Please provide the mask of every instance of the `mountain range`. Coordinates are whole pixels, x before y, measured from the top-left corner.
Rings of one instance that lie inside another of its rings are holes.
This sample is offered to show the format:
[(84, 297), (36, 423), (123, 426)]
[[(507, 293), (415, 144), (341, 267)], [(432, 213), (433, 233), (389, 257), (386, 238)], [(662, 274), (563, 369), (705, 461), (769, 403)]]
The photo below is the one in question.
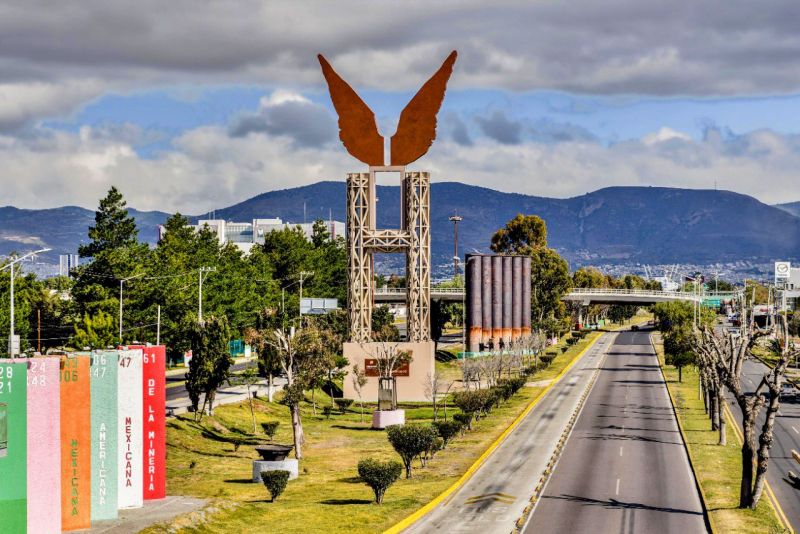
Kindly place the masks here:
[[(720, 263), (740, 260), (765, 261), (800, 258), (800, 203), (771, 206), (745, 195), (727, 191), (645, 187), (610, 187), (568, 199), (559, 199), (500, 192), (491, 189), (452, 182), (431, 184), (432, 251), (434, 264), (446, 265), (453, 256), (453, 225), (447, 218), (455, 213), (464, 217), (459, 226), (459, 252), (486, 251), (493, 232), (518, 213), (540, 215), (547, 223), (549, 244), (571, 261), (572, 265), (614, 263)], [(49, 261), (57, 260), (56, 254), (75, 253), (80, 242), (85, 242), (87, 229), (93, 222), (94, 212), (82, 208), (68, 207), (36, 210), (0, 207), (0, 255), (46, 245), (53, 248)], [(214, 212), (215, 218), (236, 221), (249, 221), (255, 218), (279, 217), (290, 222), (312, 221), (319, 218), (345, 221), (345, 183), (325, 181), (302, 187), (268, 192)], [(383, 228), (398, 228), (400, 220), (399, 213), (400, 189), (396, 186), (378, 186), (378, 225)], [(156, 226), (168, 218), (168, 213), (130, 209), (140, 230), (140, 239), (154, 244), (157, 238)], [(190, 217), (195, 220), (209, 216)]]

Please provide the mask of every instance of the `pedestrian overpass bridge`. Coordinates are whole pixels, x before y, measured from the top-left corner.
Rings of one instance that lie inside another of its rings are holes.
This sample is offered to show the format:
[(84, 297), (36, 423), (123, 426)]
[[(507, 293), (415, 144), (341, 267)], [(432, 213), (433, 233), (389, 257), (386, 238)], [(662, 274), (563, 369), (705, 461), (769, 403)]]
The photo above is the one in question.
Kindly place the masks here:
[[(676, 291), (633, 289), (593, 288), (574, 288), (562, 297), (564, 301), (580, 303), (584, 305), (595, 304), (620, 304), (643, 305), (674, 301), (703, 302), (729, 300), (737, 296), (736, 292), (706, 292), (700, 293)], [(405, 302), (406, 296), (406, 288), (396, 288), (382, 287), (375, 290), (374, 297), (376, 303), (396, 303)], [(461, 288), (430, 288), (431, 300), (455, 301), (459, 302), (465, 300), (465, 290)]]

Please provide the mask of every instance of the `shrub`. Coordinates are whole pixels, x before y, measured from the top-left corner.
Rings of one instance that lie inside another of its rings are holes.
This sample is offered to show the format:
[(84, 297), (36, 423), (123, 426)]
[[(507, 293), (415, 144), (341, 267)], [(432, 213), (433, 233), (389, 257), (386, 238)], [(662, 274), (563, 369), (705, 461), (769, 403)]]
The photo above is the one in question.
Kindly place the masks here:
[(484, 401), (482, 411), (486, 414), (490, 413), (493, 408), (500, 405), (499, 404), (502, 399), (502, 392), (501, 388), (496, 387), (492, 387), (487, 390), (483, 390), (484, 392)]
[(562, 346), (561, 348), (561, 352), (564, 353), (569, 349), (569, 346)]
[(406, 478), (412, 478), (412, 461), (414, 457), (419, 456), (430, 449), (437, 436), (435, 429), (428, 425), (422, 425), (411, 424), (407, 425), (394, 425), (387, 427), (387, 434), (389, 442), (400, 456), (405, 467), (406, 473)]
[(282, 494), (286, 487), (289, 479), (290, 473), (289, 471), (281, 470), (275, 470), (273, 471), (265, 471), (261, 472), (261, 478), (271, 497), (271, 502), (273, 502)]
[(371, 458), (367, 458), (358, 462), (358, 473), (360, 477), (365, 484), (371, 487), (375, 495), (376, 504), (382, 504), (384, 495), (386, 491), (399, 477), (404, 467), (399, 462), (391, 461), (382, 462)]
[(333, 412), (333, 408), (330, 406), (328, 406), (327, 405), (323, 407), (323, 415), (324, 415), (326, 419), (329, 419)]
[(570, 346), (575, 345), (579, 340), (579, 338), (573, 337), (569, 337), (571, 338), (567, 338), (566, 341), (567, 345)]
[(470, 415), (463, 413), (457, 413), (452, 416), (453, 420), (461, 425), (460, 432), (463, 436), (465, 430), (469, 428), (473, 417), (470, 413)]
[(487, 396), (486, 390), (471, 390), (456, 392), (453, 396), (453, 402), (465, 415), (470, 416), (466, 423), (468, 430), (472, 430), (472, 420), (474, 416), (482, 410)]
[[(460, 433), (464, 425), (460, 422), (455, 420), (450, 421), (440, 421), (433, 424), (436, 429), (438, 434), (443, 440), (442, 448), (446, 448), (447, 444)], [(460, 413), (455, 415), (461, 415)]]
[(275, 435), (280, 424), (280, 422), (276, 421), (268, 421), (270, 422), (261, 423), (261, 425), (265, 435), (267, 435), (270, 441), (272, 441), (274, 436)]
[(341, 398), (336, 398), (335, 402), (341, 413), (344, 414), (349, 407), (354, 403), (354, 399)]

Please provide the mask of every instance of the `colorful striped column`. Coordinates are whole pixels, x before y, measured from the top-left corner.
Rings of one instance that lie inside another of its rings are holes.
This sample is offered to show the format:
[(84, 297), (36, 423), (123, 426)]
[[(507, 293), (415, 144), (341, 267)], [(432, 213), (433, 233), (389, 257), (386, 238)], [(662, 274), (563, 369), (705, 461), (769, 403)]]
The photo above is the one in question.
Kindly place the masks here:
[(64, 531), (87, 529), (91, 526), (91, 422), (90, 416), (91, 394), (89, 372), (90, 357), (82, 355), (62, 357), (60, 364), (61, 463), (61, 524)]
[(92, 453), (91, 520), (111, 520), (117, 518), (118, 502), (117, 498), (118, 486), (118, 458), (117, 444), (118, 434), (118, 404), (117, 400), (118, 382), (118, 351), (97, 351), (92, 354), (91, 369), (91, 427)]
[(143, 432), (142, 418), (143, 408), (143, 354), (141, 349), (123, 350), (118, 352), (118, 503), (119, 509), (141, 507), (143, 503), (143, 460), (142, 456)]
[(28, 534), (48, 534), (59, 531), (61, 527), (61, 468), (60, 455), (53, 452), (60, 450), (60, 392), (59, 379), (60, 359), (56, 357), (38, 357), (30, 360), (27, 383), (27, 433), (28, 439), (27, 486)]
[(0, 368), (0, 519), (0, 531), (11, 533), (25, 533), (27, 522), (27, 423), (26, 419), (27, 407), (26, 382), (27, 363), (1, 363)]
[(149, 346), (142, 348), (143, 352), (143, 461), (144, 469), (143, 496), (144, 500), (161, 499), (166, 496), (166, 439), (165, 418), (166, 396), (166, 354), (164, 346)]

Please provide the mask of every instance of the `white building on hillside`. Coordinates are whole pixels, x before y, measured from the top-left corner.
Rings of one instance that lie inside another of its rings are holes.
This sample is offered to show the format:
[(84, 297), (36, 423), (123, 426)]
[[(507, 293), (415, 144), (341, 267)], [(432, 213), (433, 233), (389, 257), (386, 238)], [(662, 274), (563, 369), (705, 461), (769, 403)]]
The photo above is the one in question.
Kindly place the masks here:
[[(299, 227), (309, 240), (313, 234), (313, 223), (294, 223), (284, 222), (279, 218), (270, 218), (266, 219), (254, 219), (250, 222), (234, 222), (216, 219), (199, 220), (197, 225), (189, 225), (197, 231), (204, 227), (211, 229), (218, 239), (220, 244), (233, 243), (244, 252), (248, 253), (254, 245), (263, 244), (265, 235), (270, 232), (287, 228)], [(333, 238), (345, 236), (345, 223), (338, 221), (324, 221), (328, 231)], [(165, 230), (163, 226), (159, 226), (159, 240), (163, 237)]]

